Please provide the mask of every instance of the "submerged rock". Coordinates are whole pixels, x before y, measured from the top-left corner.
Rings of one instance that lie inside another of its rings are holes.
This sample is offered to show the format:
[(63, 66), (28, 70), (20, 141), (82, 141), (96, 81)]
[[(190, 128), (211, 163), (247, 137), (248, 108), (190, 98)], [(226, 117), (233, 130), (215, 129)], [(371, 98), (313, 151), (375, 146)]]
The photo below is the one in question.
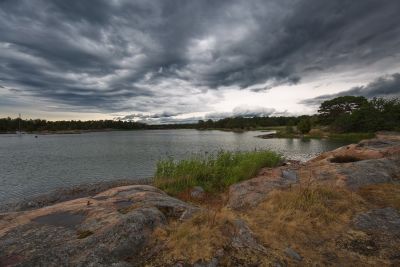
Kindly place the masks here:
[(31, 211), (3, 213), (0, 218), (0, 266), (9, 265), (36, 266), (88, 266), (127, 266), (142, 251), (155, 227), (166, 224), (169, 218), (180, 218), (181, 214), (189, 213), (193, 214), (198, 208), (169, 196), (157, 188), (146, 185), (134, 185), (114, 188), (101, 193), (93, 197), (81, 198), (65, 202)]

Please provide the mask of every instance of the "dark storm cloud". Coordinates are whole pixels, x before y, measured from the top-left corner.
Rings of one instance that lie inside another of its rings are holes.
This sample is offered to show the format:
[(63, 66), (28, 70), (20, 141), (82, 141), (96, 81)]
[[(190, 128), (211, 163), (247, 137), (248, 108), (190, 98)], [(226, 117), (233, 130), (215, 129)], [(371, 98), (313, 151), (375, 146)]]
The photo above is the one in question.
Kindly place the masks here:
[(199, 94), (226, 86), (235, 86), (243, 88), (264, 83), (271, 84), (250, 89), (257, 92), (267, 90), (282, 83), (297, 84), (303, 76), (336, 67), (362, 66), (386, 59), (400, 53), (400, 30), (398, 12), (400, 8), (400, 1), (394, 0), (381, 1), (377, 0), (353, 1), (346, 0), (328, 1), (313, 0), (199, 1), (192, 0), (158, 1), (139, 0), (135, 1), (113, 0), (79, 1), (49, 0), (2, 0), (0, 4), (0, 79), (6, 86), (16, 88), (20, 94), (32, 96), (71, 106), (76, 109), (83, 108), (106, 112), (123, 111), (147, 112), (153, 109), (170, 110), (175, 113), (187, 112), (190, 106), (193, 111), (199, 111), (203, 101), (187, 101), (187, 99), (197, 99)]
[(358, 86), (335, 94), (323, 95), (311, 99), (307, 99), (301, 102), (302, 103), (308, 105), (318, 105), (322, 102), (336, 97), (352, 95), (350, 96), (363, 96), (367, 98), (381, 97), (385, 98), (396, 97), (400, 97), (400, 73), (395, 73), (395, 74), (383, 76), (364, 86)]
[(266, 91), (280, 85), (286, 84), (293, 85), (298, 84), (300, 81), (300, 77), (298, 77), (292, 76), (294, 77), (289, 77), (284, 79), (276, 80), (271, 81), (271, 83), (265, 86), (256, 88), (251, 88), (250, 91), (255, 92), (261, 92)]

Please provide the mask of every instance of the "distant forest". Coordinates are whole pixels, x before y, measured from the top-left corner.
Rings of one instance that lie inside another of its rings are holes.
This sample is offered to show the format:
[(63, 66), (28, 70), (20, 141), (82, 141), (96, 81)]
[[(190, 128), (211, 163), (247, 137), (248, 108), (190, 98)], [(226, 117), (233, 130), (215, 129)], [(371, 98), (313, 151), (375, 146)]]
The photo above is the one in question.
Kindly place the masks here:
[(382, 130), (400, 131), (400, 98), (387, 99), (381, 98), (374, 98), (369, 100), (361, 96), (343, 96), (322, 102), (318, 110), (318, 113), (310, 116), (306, 115), (295, 117), (261, 117), (245, 118), (241, 117), (227, 118), (216, 121), (209, 120), (205, 121), (199, 121), (197, 127), (201, 129), (219, 128), (224, 129), (246, 129), (277, 126), (285, 126), (292, 128), (292, 126), (302, 133), (307, 133), (314, 127), (324, 127), (335, 133), (364, 132), (374, 132)]
[(85, 131), (108, 130), (128, 130), (151, 129), (229, 129), (246, 130), (280, 126), (294, 127), (302, 133), (308, 133), (313, 127), (326, 126), (332, 132), (342, 133), (355, 132), (373, 132), (381, 130), (400, 130), (400, 99), (396, 98), (392, 99), (375, 98), (371, 100), (358, 96), (344, 96), (325, 101), (321, 104), (318, 110), (318, 114), (309, 116), (307, 115), (295, 117), (291, 116), (269, 117), (234, 117), (217, 120), (201, 120), (197, 123), (189, 124), (174, 124), (150, 125), (139, 122), (115, 120), (67, 121), (50, 121), (39, 119), (22, 120), (18, 118), (0, 118), (0, 132), (14, 132), (19, 130), (29, 132), (52, 131), (69, 131), (76, 130)]
[(0, 132), (6, 133), (9, 132), (16, 132), (20, 128), (23, 132), (64, 131), (86, 131), (109, 130), (130, 130), (153, 129), (165, 129), (188, 128), (196, 128), (196, 124), (179, 124), (157, 125), (150, 125), (139, 122), (116, 120), (96, 120), (82, 121), (78, 120), (62, 121), (50, 121), (39, 119), (32, 119), (26, 120), (17, 118), (13, 119), (8, 117), (9, 118), (0, 118)]

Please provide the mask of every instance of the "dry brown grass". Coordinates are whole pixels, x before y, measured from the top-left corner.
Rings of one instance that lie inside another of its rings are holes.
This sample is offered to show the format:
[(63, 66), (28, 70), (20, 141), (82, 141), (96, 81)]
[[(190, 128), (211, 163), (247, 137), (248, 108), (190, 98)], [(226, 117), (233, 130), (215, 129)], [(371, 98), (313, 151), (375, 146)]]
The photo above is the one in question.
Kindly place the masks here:
[(176, 195), (177, 198), (185, 202), (192, 203), (203, 207), (207, 209), (214, 210), (220, 210), (224, 206), (227, 204), (228, 197), (226, 191), (221, 193), (214, 193), (204, 192), (203, 196), (198, 198), (193, 198), (191, 195), (191, 190), (189, 189), (181, 192)]
[(351, 216), (358, 211), (364, 209), (364, 200), (358, 195), (343, 189), (315, 186), (310, 185), (302, 188), (297, 187), (284, 191), (275, 191), (271, 193), (269, 198), (258, 206), (244, 213), (238, 213), (217, 206), (213, 208), (207, 202), (207, 212), (202, 212), (188, 221), (181, 223), (177, 222), (170, 224), (168, 228), (160, 229), (155, 232), (155, 239), (160, 240), (166, 245), (162, 257), (164, 262), (174, 262), (181, 260), (192, 263), (202, 260), (207, 261), (211, 259), (219, 248), (226, 247), (230, 241), (232, 221), (236, 218), (241, 217), (245, 219), (256, 236), (265, 246), (270, 248), (282, 256), (282, 258), (287, 258), (282, 253), (287, 246), (291, 246), (301, 253), (301, 255), (313, 262), (324, 263), (324, 252), (336, 251), (335, 240), (347, 230)]
[(380, 207), (392, 207), (400, 210), (400, 184), (387, 183), (389, 184), (379, 184), (366, 186), (361, 188), (358, 192), (363, 198), (373, 205)]
[(324, 263), (324, 253), (335, 250), (335, 245), (334, 240), (344, 232), (348, 227), (348, 223), (352, 215), (356, 212), (364, 209), (364, 202), (360, 196), (345, 190), (331, 187), (308, 186), (304, 188), (298, 187), (285, 191), (276, 191), (271, 193), (270, 197), (256, 208), (247, 213), (246, 217), (252, 229), (260, 240), (267, 246), (278, 251), (283, 251), (285, 247), (290, 246), (294, 248), (312, 262), (317, 262)]
[(229, 241), (229, 234), (227, 231), (231, 228), (234, 215), (229, 211), (225, 209), (219, 210), (210, 210), (201, 212), (189, 220), (182, 223), (177, 222), (170, 224), (167, 228), (161, 229), (161, 228), (154, 232), (154, 238), (166, 244), (162, 257), (164, 262), (175, 262), (181, 260), (183, 260), (192, 264), (199, 261), (208, 261), (213, 257), (218, 249), (224, 247)]
[[(207, 198), (199, 203), (205, 210), (186, 222), (171, 222), (168, 227), (157, 229), (154, 233), (154, 240), (160, 241), (163, 245), (162, 253), (157, 255), (157, 261), (163, 264), (170, 263), (175, 263), (181, 260), (187, 263), (195, 263), (201, 261), (208, 261), (214, 257), (217, 250), (221, 248), (227, 248), (232, 239), (232, 222), (237, 218), (242, 218), (247, 222), (259, 242), (265, 246), (274, 258), (291, 265), (299, 264), (283, 253), (288, 246), (296, 250), (304, 259), (300, 264), (305, 266), (314, 264), (327, 265), (345, 265), (358, 266), (387, 264), (385, 260), (370, 256), (357, 254), (348, 249), (345, 245), (355, 239), (359, 241), (353, 234), (364, 234), (355, 232), (351, 229), (350, 221), (355, 214), (377, 206), (391, 206), (400, 209), (400, 185), (390, 184), (375, 185), (362, 188), (357, 193), (333, 186), (317, 186), (310, 182), (287, 190), (277, 190), (271, 193), (265, 201), (256, 207), (240, 213), (225, 208), (220, 204), (225, 202), (226, 195), (215, 196)], [(251, 262), (258, 262), (266, 256), (262, 255)], [(191, 200), (186, 193), (180, 196), (186, 200)]]

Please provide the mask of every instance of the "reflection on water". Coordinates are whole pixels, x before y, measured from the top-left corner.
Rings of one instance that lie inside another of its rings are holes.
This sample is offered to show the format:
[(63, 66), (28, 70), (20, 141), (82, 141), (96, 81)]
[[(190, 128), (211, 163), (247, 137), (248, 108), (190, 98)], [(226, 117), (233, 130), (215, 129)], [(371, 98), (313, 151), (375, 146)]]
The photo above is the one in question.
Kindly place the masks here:
[(268, 149), (276, 151), (291, 159), (306, 160), (324, 151), (330, 150), (345, 144), (326, 140), (276, 139), (263, 139), (253, 137), (264, 133), (258, 131), (239, 133), (216, 131), (176, 130), (158, 130), (156, 131), (129, 131), (92, 133), (73, 135), (39, 135), (37, 139), (32, 135), (23, 135), (19, 137), (15, 135), (0, 135), (0, 202), (6, 202), (43, 193), (56, 188), (90, 182), (108, 181), (118, 179), (134, 179), (152, 177), (157, 160), (170, 156), (177, 159), (181, 159), (197, 153), (212, 153), (222, 149), (235, 151), (240, 150)]

